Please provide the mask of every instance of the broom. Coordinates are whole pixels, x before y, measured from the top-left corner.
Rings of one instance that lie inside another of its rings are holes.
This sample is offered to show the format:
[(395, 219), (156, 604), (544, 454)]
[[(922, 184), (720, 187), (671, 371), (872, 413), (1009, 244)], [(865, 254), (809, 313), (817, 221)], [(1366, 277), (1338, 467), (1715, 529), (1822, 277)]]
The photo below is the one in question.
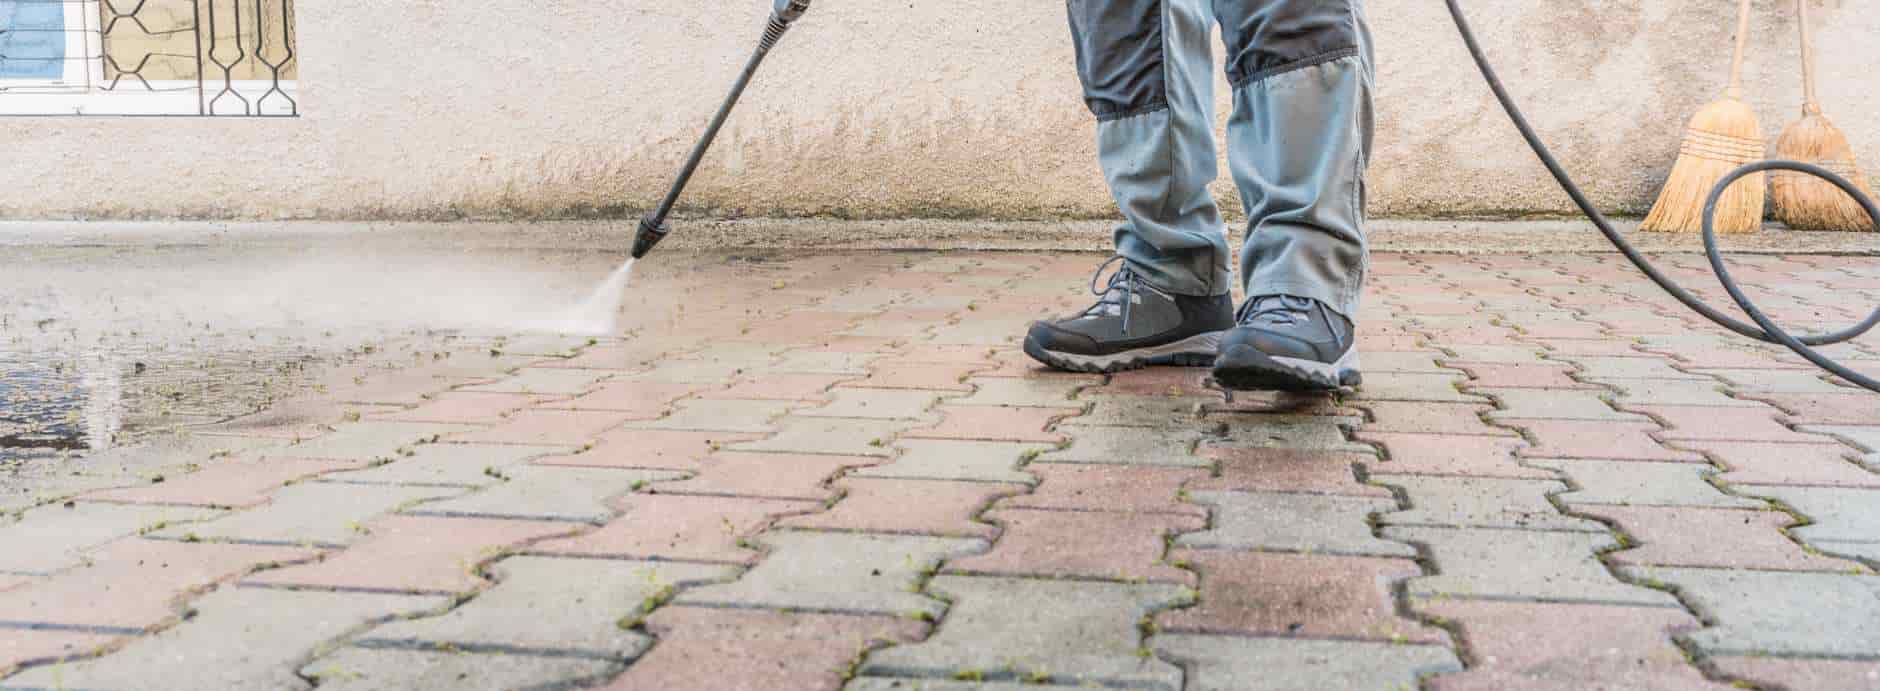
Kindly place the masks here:
[[(1691, 119), (1678, 158), (1665, 185), (1641, 228), (1648, 231), (1694, 233), (1701, 232), (1703, 208), (1713, 187), (1731, 170), (1761, 158), (1766, 147), (1756, 113), (1743, 100), (1742, 78), (1751, 14), (1751, 0), (1741, 0), (1737, 33), (1729, 86), (1723, 98), (1706, 106)], [(1719, 233), (1750, 233), (1760, 228), (1766, 201), (1766, 184), (1760, 172), (1734, 183), (1717, 205), (1716, 228)]]
[[(1797, 0), (1799, 25), (1801, 29), (1804, 90), (1803, 117), (1785, 129), (1777, 143), (1776, 158), (1813, 163), (1847, 178), (1868, 195), (1872, 194), (1865, 177), (1856, 162), (1847, 137), (1824, 116), (1817, 98), (1812, 37), (1810, 30), (1808, 0)], [(1772, 178), (1773, 203), (1777, 219), (1797, 230), (1870, 231), (1875, 227), (1861, 205), (1839, 188), (1824, 180), (1792, 172), (1778, 172)]]

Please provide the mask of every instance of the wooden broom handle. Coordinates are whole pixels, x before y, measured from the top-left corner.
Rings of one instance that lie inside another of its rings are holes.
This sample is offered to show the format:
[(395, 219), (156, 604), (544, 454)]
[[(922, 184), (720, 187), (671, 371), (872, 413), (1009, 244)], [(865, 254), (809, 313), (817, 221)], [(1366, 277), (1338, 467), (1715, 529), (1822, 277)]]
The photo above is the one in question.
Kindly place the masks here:
[(1800, 28), (1804, 83), (1804, 115), (1817, 115), (1822, 112), (1817, 98), (1814, 49), (1810, 24), (1808, 0), (1796, 0), (1798, 13), (1798, 23)]
[(1742, 77), (1748, 41), (1748, 35), (1752, 10), (1751, 0), (1740, 0), (1739, 19), (1734, 54), (1732, 63), (1730, 83), (1726, 94), (1732, 99), (1741, 100), (1743, 96), (1742, 83)]

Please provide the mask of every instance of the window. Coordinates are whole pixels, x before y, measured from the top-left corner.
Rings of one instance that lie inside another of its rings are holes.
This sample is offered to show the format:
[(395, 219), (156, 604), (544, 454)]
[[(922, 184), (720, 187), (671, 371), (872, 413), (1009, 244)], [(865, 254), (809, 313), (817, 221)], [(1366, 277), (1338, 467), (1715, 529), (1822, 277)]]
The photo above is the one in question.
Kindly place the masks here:
[(0, 115), (152, 115), (295, 116), (299, 110), (293, 0), (0, 0)]

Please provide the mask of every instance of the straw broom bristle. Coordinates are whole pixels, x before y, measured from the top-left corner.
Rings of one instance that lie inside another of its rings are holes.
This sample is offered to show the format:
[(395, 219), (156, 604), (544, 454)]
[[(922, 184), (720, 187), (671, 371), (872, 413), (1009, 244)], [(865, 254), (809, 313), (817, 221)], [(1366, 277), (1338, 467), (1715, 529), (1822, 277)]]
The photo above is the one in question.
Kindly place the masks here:
[[(1696, 114), (1689, 123), (1679, 156), (1659, 197), (1641, 227), (1646, 231), (1692, 233), (1701, 232), (1704, 206), (1715, 185), (1730, 171), (1761, 158), (1764, 147), (1759, 120), (1752, 108), (1732, 95), (1710, 104)], [(1741, 179), (1732, 185), (1719, 202), (1715, 229), (1720, 233), (1745, 233), (1760, 230), (1766, 203), (1765, 177), (1759, 173)]]
[[(1875, 223), (1858, 202), (1832, 183), (1800, 173), (1778, 171), (1771, 178), (1775, 217), (1792, 228), (1800, 230), (1845, 231), (1875, 231)], [(1846, 136), (1818, 111), (1811, 111), (1785, 129), (1777, 143), (1776, 158), (1813, 163), (1849, 179), (1867, 195), (1873, 195), (1868, 182), (1858, 165)]]

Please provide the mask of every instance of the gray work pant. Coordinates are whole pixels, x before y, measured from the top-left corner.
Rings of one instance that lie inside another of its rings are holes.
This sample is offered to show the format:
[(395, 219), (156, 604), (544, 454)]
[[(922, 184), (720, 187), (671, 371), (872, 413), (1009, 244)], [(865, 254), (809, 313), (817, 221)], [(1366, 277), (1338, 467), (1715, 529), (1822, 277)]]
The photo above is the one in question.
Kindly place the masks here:
[(1226, 46), (1226, 70), (1233, 89), (1234, 112), (1227, 126), (1229, 164), (1250, 221), (1238, 268), (1248, 295), (1286, 294), (1317, 299), (1347, 316), (1355, 314), (1368, 261), (1364, 231), (1364, 178), (1372, 131), (1373, 54), (1360, 0), (1067, 0), (1079, 71), (1087, 103), (1097, 117), (1100, 163), (1125, 220), (1115, 231), (1116, 250), (1153, 285), (1183, 295), (1221, 295), (1231, 290), (1224, 225), (1208, 186), (1218, 175), (1214, 130), (1212, 27), (1219, 22)]

